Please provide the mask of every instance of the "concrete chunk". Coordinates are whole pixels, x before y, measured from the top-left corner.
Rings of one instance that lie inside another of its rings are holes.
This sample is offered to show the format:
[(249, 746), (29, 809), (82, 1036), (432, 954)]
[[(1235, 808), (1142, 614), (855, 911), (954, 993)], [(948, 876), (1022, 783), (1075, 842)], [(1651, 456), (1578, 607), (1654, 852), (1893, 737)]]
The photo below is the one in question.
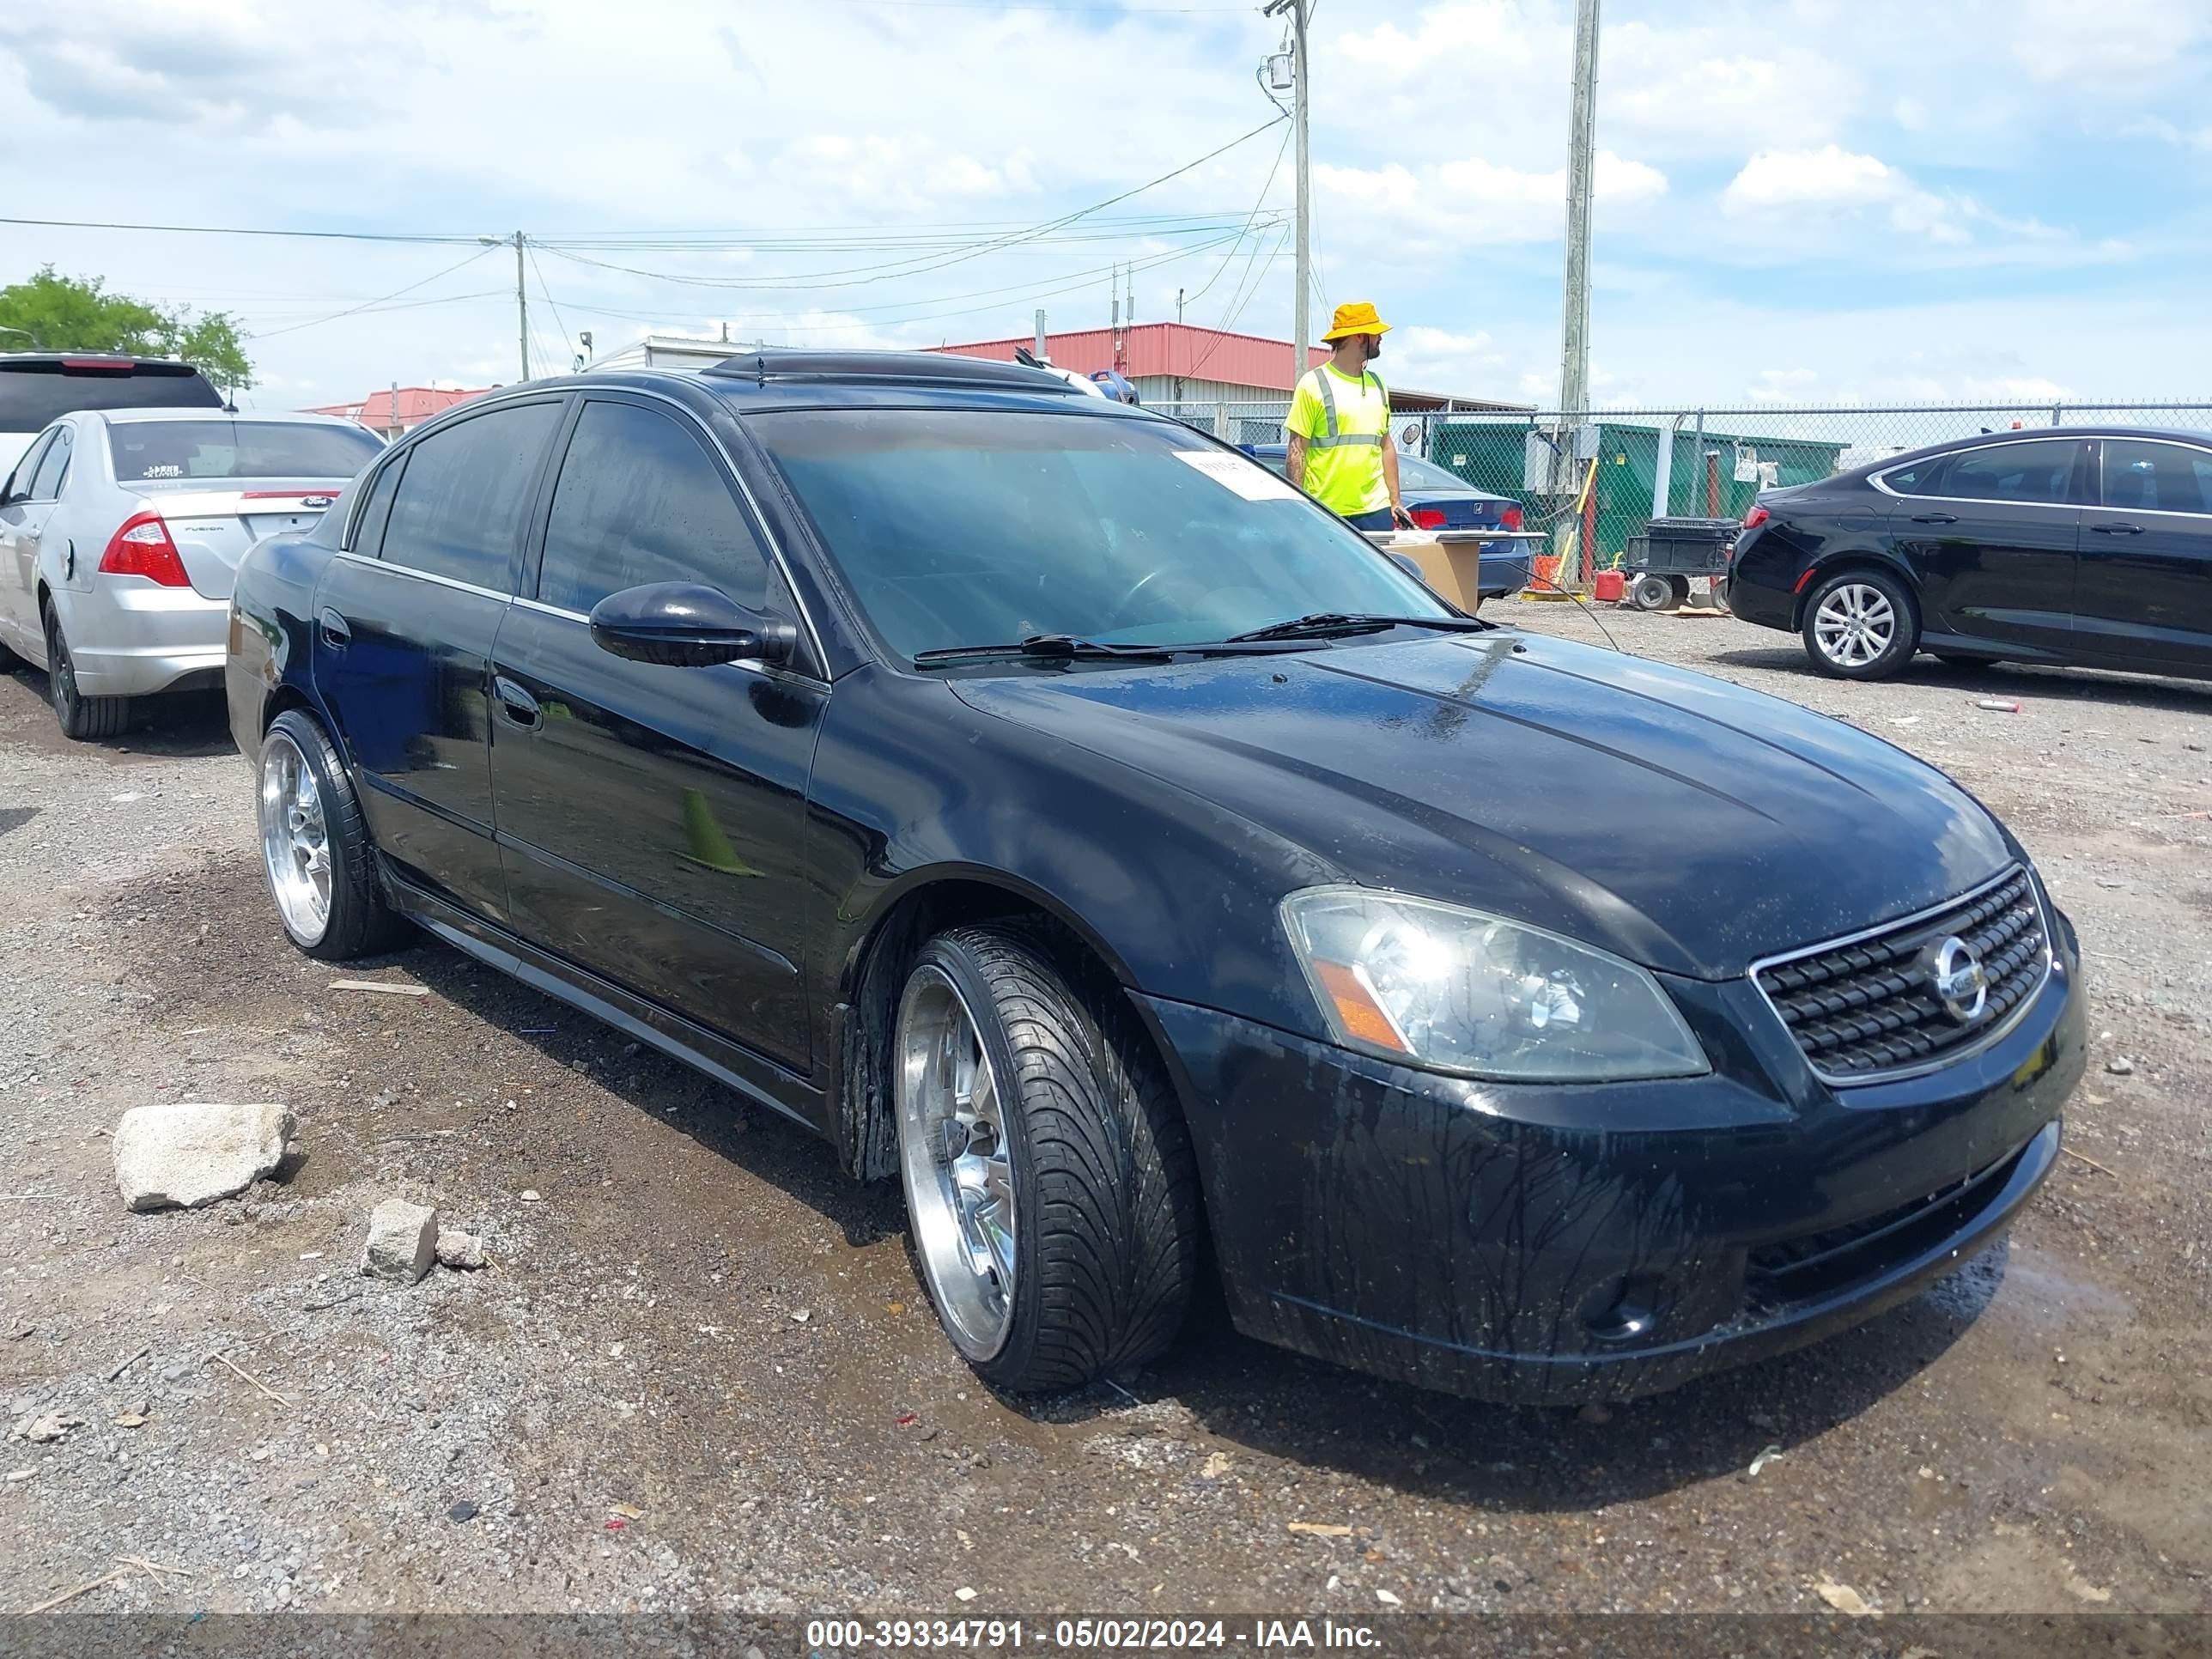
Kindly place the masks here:
[(441, 1229), (435, 1238), (435, 1255), (440, 1264), (450, 1269), (471, 1270), (483, 1267), (486, 1260), (481, 1237), (458, 1229)]
[(432, 1208), (392, 1198), (379, 1204), (373, 1212), (369, 1233), (360, 1269), (364, 1275), (411, 1284), (422, 1279), (435, 1259), (438, 1229), (436, 1212)]
[(127, 1208), (135, 1212), (203, 1206), (241, 1191), (278, 1167), (295, 1125), (289, 1109), (279, 1103), (221, 1103), (185, 1102), (137, 1108), (125, 1114), (113, 1135), (113, 1155), (118, 1187)]

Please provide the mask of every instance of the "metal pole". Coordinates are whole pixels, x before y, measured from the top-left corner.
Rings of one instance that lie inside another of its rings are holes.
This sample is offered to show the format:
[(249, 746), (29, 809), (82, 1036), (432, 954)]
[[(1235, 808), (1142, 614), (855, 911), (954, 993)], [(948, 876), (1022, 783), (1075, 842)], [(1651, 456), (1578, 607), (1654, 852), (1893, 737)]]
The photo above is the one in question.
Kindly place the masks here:
[(1652, 518), (1670, 517), (1671, 476), (1674, 448), (1681, 417), (1679, 414), (1668, 415), (1660, 425), (1655, 468)]
[(1588, 409), (1588, 395), (1591, 216), (1593, 189), (1595, 100), (1597, 61), (1600, 0), (1577, 0), (1571, 119), (1563, 303), (1563, 336), (1560, 402), (1563, 420), (1578, 425)]
[(1310, 337), (1310, 185), (1309, 159), (1310, 79), (1307, 51), (1307, 25), (1313, 0), (1292, 0), (1294, 97), (1293, 113), (1296, 155), (1296, 205), (1295, 290), (1293, 311), (1293, 362), (1291, 380), (1293, 389), (1306, 371)]
[(517, 268), (518, 329), (522, 380), (527, 381), (531, 377), (526, 306), (526, 293), (524, 282), (525, 235), (519, 230), (514, 235)]
[(1035, 313), (1033, 354), (1042, 362), (1048, 359), (1046, 340), (1046, 312), (1040, 307)]

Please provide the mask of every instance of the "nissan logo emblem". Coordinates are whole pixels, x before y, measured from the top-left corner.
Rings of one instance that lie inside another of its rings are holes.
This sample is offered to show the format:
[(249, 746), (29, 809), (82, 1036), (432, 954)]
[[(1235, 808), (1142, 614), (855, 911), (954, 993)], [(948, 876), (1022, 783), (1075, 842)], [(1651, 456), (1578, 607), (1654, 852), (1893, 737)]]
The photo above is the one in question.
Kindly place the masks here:
[(1982, 963), (1972, 947), (1961, 938), (1951, 935), (1935, 947), (1931, 966), (1933, 989), (1948, 1016), (1961, 1025), (1970, 1024), (1980, 1017), (1987, 1006), (1988, 976)]

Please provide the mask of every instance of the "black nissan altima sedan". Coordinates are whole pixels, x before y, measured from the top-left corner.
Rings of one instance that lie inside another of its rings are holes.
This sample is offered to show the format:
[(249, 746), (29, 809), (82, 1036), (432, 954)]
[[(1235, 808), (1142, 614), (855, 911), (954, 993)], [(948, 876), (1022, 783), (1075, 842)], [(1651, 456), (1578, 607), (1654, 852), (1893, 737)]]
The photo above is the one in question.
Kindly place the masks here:
[(410, 922), (821, 1133), (856, 1178), (901, 1177), (917, 1261), (949, 1340), (986, 1381), (1012, 1390), (1066, 1389), (1167, 1349), (1209, 1275), (1242, 1331), (1309, 1354), (1479, 1397), (1563, 1401), (1632, 1395), (1842, 1329), (1899, 1301), (1996, 1238), (2050, 1170), (2085, 1050), (2076, 942), (2015, 839), (1944, 775), (1856, 729), (1707, 678), (1465, 617), (1263, 467), (1198, 432), (1018, 367), (915, 354), (749, 353), (702, 374), (604, 374), (506, 388), (426, 423), (380, 457), (311, 533), (262, 541), (239, 570), (227, 683), (234, 735), (256, 767), (261, 844), (277, 915), (301, 950), (329, 960), (390, 947)]
[(2039, 433), (1988, 434), (1890, 457), (1817, 483), (1761, 494), (1735, 544), (1728, 589), (1728, 605), (1740, 619), (1800, 634), (1813, 665), (1837, 678), (1874, 679), (1900, 673), (1920, 650), (1952, 662), (2068, 665), (2212, 679), (2212, 438), (2124, 428), (2067, 428)]

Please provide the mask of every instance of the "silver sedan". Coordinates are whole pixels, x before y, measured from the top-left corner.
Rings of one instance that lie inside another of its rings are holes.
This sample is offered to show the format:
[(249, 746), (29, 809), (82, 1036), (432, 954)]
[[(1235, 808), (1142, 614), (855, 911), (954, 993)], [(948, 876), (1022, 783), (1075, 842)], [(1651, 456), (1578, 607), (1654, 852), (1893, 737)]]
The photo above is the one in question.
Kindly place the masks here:
[(234, 570), (247, 549), (264, 536), (307, 529), (382, 446), (378, 437), (352, 422), (323, 416), (149, 409), (74, 412), (54, 420), (23, 454), (0, 489), (0, 660), (10, 652), (48, 671), (52, 706), (65, 733), (75, 739), (113, 737), (125, 727), (134, 697), (221, 685)]

